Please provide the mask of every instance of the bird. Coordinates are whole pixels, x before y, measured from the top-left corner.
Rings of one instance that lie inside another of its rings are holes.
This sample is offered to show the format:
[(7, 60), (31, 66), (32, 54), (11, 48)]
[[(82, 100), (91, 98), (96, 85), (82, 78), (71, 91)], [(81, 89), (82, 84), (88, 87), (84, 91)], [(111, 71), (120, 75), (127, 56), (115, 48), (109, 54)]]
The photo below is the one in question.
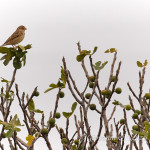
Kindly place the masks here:
[(27, 30), (27, 28), (25, 26), (21, 25), (16, 29), (16, 31), (4, 42), (5, 43), (0, 46), (1, 47), (3, 47), (7, 45), (13, 45), (11, 46), (15, 47), (15, 45), (19, 43), (24, 39), (25, 35), (25, 30)]

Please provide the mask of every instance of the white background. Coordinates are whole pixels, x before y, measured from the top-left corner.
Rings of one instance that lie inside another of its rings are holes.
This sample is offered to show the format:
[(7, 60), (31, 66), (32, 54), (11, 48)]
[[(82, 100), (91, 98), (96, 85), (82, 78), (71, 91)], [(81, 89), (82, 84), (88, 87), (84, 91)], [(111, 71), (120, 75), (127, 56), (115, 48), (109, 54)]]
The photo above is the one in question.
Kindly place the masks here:
[[(99, 50), (94, 57), (95, 62), (100, 60), (103, 61), (108, 60), (109, 62), (105, 69), (102, 71), (100, 79), (102, 90), (107, 85), (110, 66), (113, 56), (112, 54), (104, 54), (104, 51), (109, 48), (115, 47), (118, 51), (118, 57), (117, 64), (121, 59), (122, 65), (118, 86), (122, 87), (123, 91), (122, 95), (115, 95), (114, 98), (121, 101), (124, 105), (129, 103), (128, 99), (129, 91), (126, 84), (129, 81), (138, 94), (138, 73), (139, 69), (136, 65), (137, 59), (143, 62), (146, 58), (149, 62), (150, 48), (150, 1), (148, 0), (1, 0), (0, 3), (0, 23), (0, 45), (4, 43), (7, 38), (14, 32), (19, 25), (23, 25), (27, 27), (26, 35), (24, 40), (20, 45), (32, 44), (33, 48), (28, 51), (27, 58), (27, 65), (17, 72), (16, 83), (18, 83), (20, 90), (20, 94), (24, 91), (30, 95), (35, 87), (37, 86), (40, 93), (39, 97), (35, 99), (37, 108), (45, 111), (46, 120), (48, 117), (49, 113), (54, 107), (57, 90), (44, 94), (50, 83), (56, 83), (60, 75), (60, 67), (62, 64), (62, 57), (65, 56), (68, 66), (81, 91), (85, 85), (86, 81), (84, 74), (81, 68), (80, 63), (76, 62), (76, 57), (78, 53), (76, 42), (80, 41), (83, 49), (92, 50), (94, 46), (98, 46)], [(71, 104), (75, 101), (72, 97), (68, 89), (63, 90), (66, 95), (64, 99), (60, 101), (58, 110), (59, 112), (70, 111)], [(1, 61), (0, 66), (0, 76), (10, 80), (12, 75), (13, 69), (11, 62), (6, 68)], [(62, 149), (61, 143), (59, 141), (59, 136), (55, 129), (53, 129), (49, 136), (53, 149)], [(89, 116), (93, 135), (97, 135), (97, 130), (99, 121), (98, 117), (95, 113), (90, 111)], [(22, 123), (22, 115), (16, 98), (12, 108), (12, 115), (17, 113)], [(148, 93), (149, 87), (149, 66), (148, 64), (144, 90)], [(34, 148), (37, 150), (41, 150), (41, 145), (43, 150), (47, 149), (43, 140), (39, 140)], [(58, 126), (65, 128), (65, 120), (62, 115), (62, 119), (57, 121)], [(118, 108), (115, 114), (118, 121), (122, 116), (122, 109)], [(72, 116), (70, 126), (70, 137), (74, 132), (74, 121)], [(24, 130), (18, 135), (24, 139), (28, 135)], [(104, 140), (101, 144), (101, 148), (106, 146)], [(110, 113), (113, 108), (111, 104), (108, 114)], [(78, 106), (75, 113), (78, 114)]]

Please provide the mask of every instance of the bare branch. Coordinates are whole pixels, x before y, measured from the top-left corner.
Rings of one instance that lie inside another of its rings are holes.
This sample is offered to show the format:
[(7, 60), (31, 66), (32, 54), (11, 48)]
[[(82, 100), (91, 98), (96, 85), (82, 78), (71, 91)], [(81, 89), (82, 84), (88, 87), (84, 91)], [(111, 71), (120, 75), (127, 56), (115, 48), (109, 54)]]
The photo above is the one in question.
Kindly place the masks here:
[(116, 106), (114, 106), (113, 110), (109, 119), (108, 118), (108, 122), (111, 120), (116, 110)]
[[(84, 58), (82, 61), (82, 67), (85, 73), (87, 79), (89, 82), (89, 75), (84, 63)], [(81, 52), (81, 46), (79, 41), (77, 44), (79, 52), (80, 54)]]
[(24, 108), (25, 110), (26, 108), (27, 107), (34, 96), (37, 90), (37, 86), (32, 93), (32, 94), (29, 99), (27, 103)]

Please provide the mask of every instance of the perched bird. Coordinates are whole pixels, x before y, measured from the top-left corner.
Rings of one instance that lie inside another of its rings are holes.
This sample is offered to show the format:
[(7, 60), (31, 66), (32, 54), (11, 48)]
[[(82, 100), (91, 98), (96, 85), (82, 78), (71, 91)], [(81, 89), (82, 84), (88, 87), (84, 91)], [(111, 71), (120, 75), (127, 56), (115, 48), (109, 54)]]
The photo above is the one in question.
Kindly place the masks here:
[(0, 46), (2, 47), (7, 45), (11, 45), (14, 46), (19, 43), (24, 39), (26, 27), (25, 28), (22, 24), (21, 26), (19, 26), (16, 30), (6, 41), (3, 45)]

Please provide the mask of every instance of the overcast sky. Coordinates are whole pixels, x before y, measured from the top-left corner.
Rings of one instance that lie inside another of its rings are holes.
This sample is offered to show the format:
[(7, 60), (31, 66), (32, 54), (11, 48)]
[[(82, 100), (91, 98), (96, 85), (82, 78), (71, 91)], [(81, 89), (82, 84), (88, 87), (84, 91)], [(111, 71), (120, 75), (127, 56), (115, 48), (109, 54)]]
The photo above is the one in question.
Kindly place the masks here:
[[(49, 84), (53, 82), (56, 83), (60, 75), (60, 67), (62, 64), (62, 57), (65, 56), (68, 67), (71, 71), (75, 80), (77, 80), (77, 84), (80, 88), (84, 87), (86, 80), (84, 77), (84, 73), (80, 67), (80, 63), (76, 62), (76, 55), (78, 54), (76, 42), (80, 41), (82, 48), (88, 50), (96, 46), (100, 47), (97, 53), (94, 57), (95, 61), (101, 60), (103, 61), (108, 60), (110, 64), (114, 55), (104, 54), (105, 49), (115, 47), (118, 51), (118, 61), (122, 60), (122, 66), (118, 86), (121, 86), (123, 90), (123, 94), (118, 98), (125, 104), (129, 104), (128, 97), (129, 93), (126, 84), (129, 80), (138, 93), (138, 74), (139, 68), (136, 67), (136, 61), (139, 60), (143, 62), (147, 58), (149, 62), (150, 50), (150, 0), (1, 0), (0, 3), (1, 8), (0, 13), (1, 24), (0, 25), (0, 45), (4, 43), (7, 38), (14, 32), (19, 25), (23, 25), (27, 27), (25, 39), (20, 45), (32, 44), (33, 48), (28, 51), (27, 58), (27, 62), (26, 66), (17, 72), (16, 81), (19, 85), (21, 93), (24, 91), (30, 94), (37, 85), (41, 96), (37, 100), (36, 106), (44, 111), (48, 118), (49, 111), (54, 109), (56, 91), (46, 94), (42, 93), (48, 88)], [(60, 112), (65, 111), (70, 111), (70, 107), (74, 100), (68, 90), (66, 88), (66, 98), (61, 103), (59, 107)], [(11, 64), (4, 68), (2, 61), (0, 64), (1, 71), (0, 72), (0, 76), (9, 80), (12, 74), (13, 68)], [(61, 144), (56, 144), (57, 142), (54, 137), (59, 138), (59, 134), (53, 131), (50, 135), (51, 142), (54, 149), (61, 149)], [(145, 92), (149, 90), (149, 66), (148, 64), (145, 88)], [(109, 67), (106, 67), (103, 72), (103, 76), (102, 77), (103, 81), (107, 81), (107, 77), (109, 73)], [(18, 107), (16, 101), (12, 108), (12, 112), (21, 114), (19, 106)], [(40, 150), (38, 146), (42, 144), (44, 149), (43, 141), (41, 141), (36, 144), (36, 150)], [(63, 124), (65, 128), (65, 119), (63, 118), (61, 122), (57, 121), (59, 125)], [(101, 85), (105, 88), (106, 82)], [(26, 137), (26, 133), (20, 136)], [(118, 112), (115, 113), (118, 117)]]

